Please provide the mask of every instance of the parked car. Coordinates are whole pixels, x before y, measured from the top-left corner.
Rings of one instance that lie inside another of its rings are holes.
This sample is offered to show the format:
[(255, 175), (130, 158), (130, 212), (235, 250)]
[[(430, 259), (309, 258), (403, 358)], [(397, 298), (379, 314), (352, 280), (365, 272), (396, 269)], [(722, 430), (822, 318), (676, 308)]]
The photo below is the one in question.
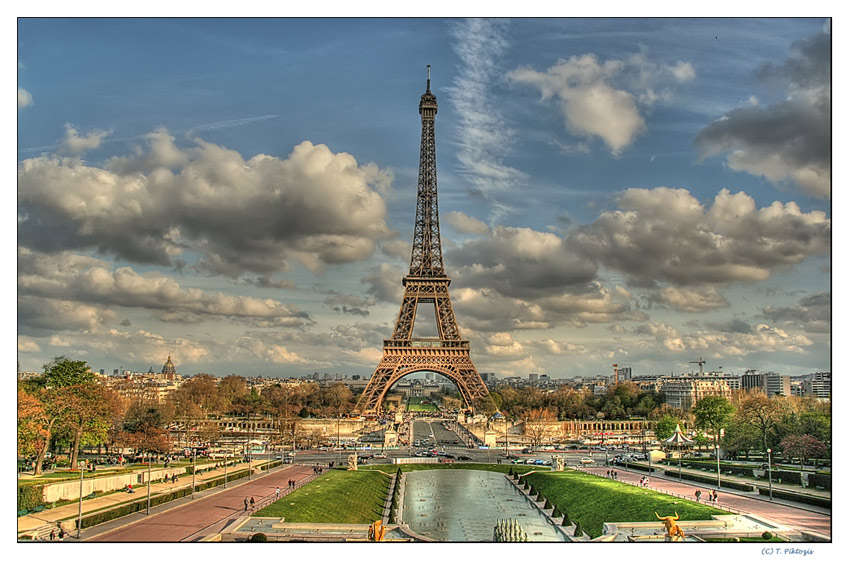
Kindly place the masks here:
[(594, 460), (590, 458), (584, 457), (579, 460), (580, 464), (586, 465), (595, 464)]
[(462, 460), (467, 461), (472, 460), (472, 458), (468, 456), (462, 455), (461, 455), (457, 457), (458, 460)]

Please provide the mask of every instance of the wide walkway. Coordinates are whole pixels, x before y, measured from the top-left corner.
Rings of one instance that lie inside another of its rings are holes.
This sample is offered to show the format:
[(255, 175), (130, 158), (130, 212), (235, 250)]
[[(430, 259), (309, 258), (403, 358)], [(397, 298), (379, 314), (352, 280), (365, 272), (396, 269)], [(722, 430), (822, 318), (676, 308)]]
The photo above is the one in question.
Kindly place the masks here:
[[(771, 521), (799, 532), (813, 532), (831, 539), (831, 510), (823, 508), (775, 498), (772, 501), (767, 497), (752, 493), (722, 487), (718, 492), (718, 508), (749, 514), (760, 519)], [(680, 481), (677, 477), (664, 476), (657, 473), (649, 477), (649, 488), (678, 495), (688, 500), (695, 500), (695, 490), (702, 489), (702, 501), (706, 498), (710, 489), (716, 489), (716, 485), (697, 484), (684, 479)], [(637, 485), (642, 477), (648, 476), (647, 472), (614, 467), (618, 480)], [(582, 469), (588, 472), (604, 476), (613, 468), (601, 466)], [(723, 474), (722, 479), (733, 479)]]
[[(70, 504), (29, 514), (17, 519), (18, 534), (30, 534), (40, 529), (46, 534), (50, 530), (43, 530), (48, 525), (56, 527), (58, 522), (65, 521), (63, 525), (66, 530), (66, 541), (76, 538), (76, 521), (79, 510), (79, 503)], [(84, 500), (81, 505), (83, 515), (133, 501), (144, 500), (147, 495), (147, 486), (143, 485), (136, 488), (136, 492), (132, 494), (119, 492)], [(84, 529), (81, 534), (84, 540), (87, 534), (90, 536), (127, 523), (131, 520), (148, 516), (142, 512)], [(189, 488), (192, 484), (192, 475), (184, 475), (176, 483), (164, 482), (151, 483), (151, 497), (181, 488)], [(151, 515), (171, 509), (194, 499), (189, 496), (156, 506), (151, 506)], [(224, 477), (225, 473), (224, 467), (195, 475), (196, 486), (207, 480)], [(255, 472), (250, 480), (246, 477), (228, 482), (228, 489), (239, 487), (248, 482), (262, 477), (266, 472)], [(196, 498), (218, 493), (224, 489), (221, 485), (207, 490), (194, 493)], [(228, 474), (247, 469), (247, 464), (242, 463), (236, 466), (229, 466), (227, 470)], [(271, 469), (272, 474), (291, 467), (284, 466)], [(256, 495), (256, 500), (265, 495), (259, 493), (260, 489), (251, 489)], [(283, 488), (285, 488), (289, 477), (283, 477)], [(263, 462), (255, 462), (253, 466), (255, 470)], [(312, 474), (312, 467), (304, 468)], [(243, 496), (239, 501), (242, 507)], [(270, 492), (274, 492), (275, 483)]]
[(215, 533), (241, 516), (250, 515), (250, 509), (245, 509), (244, 500), (254, 498), (257, 505), (274, 499), (276, 487), (280, 487), (282, 492), (288, 489), (287, 482), (292, 479), (299, 481), (313, 478), (313, 468), (297, 464), (274, 469), (270, 473), (238, 480), (236, 484), (225, 489), (218, 487), (209, 495), (196, 495), (196, 499), (183, 499), (171, 508), (162, 512), (148, 516), (139, 513), (126, 517), (119, 527), (112, 529), (103, 524), (83, 532), (82, 541), (107, 542), (165, 542), (198, 541), (210, 534)]

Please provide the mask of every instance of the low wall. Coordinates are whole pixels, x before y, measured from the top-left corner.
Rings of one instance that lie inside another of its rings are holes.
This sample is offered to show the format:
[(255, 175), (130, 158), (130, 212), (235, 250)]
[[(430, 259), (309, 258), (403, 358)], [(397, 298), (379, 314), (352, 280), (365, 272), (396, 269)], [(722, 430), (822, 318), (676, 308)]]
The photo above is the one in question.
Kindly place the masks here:
[[(96, 491), (107, 492), (123, 489), (127, 485), (139, 486), (147, 484), (148, 470), (142, 470), (134, 472), (111, 476), (83, 478), (82, 495), (86, 496)], [(45, 485), (43, 494), (45, 503), (50, 503), (60, 500), (71, 500), (80, 498), (80, 480), (70, 480), (57, 483)], [(160, 480), (166, 477), (170, 477), (175, 474), (181, 477), (186, 477), (185, 467), (175, 467), (173, 468), (164, 468), (152, 469), (150, 473), (153, 481)]]

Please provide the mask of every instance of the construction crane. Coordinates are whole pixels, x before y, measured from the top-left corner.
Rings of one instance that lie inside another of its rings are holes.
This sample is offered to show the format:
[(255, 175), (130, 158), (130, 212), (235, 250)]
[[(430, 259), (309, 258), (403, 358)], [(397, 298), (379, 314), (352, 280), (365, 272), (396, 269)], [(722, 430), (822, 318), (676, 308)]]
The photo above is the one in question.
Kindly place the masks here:
[(695, 364), (699, 364), (700, 368), (700, 376), (704, 375), (703, 374), (703, 366), (706, 362), (701, 356), (698, 361), (691, 361), (688, 363)]

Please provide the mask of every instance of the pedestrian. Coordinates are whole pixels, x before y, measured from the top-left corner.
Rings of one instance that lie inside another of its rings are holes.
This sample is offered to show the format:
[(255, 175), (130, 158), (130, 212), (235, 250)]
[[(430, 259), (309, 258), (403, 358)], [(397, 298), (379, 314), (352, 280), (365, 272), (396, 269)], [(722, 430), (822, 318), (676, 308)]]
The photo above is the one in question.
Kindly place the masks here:
[(713, 489), (712, 494), (712, 501), (713, 503), (717, 503), (718, 497), (717, 491)]
[(250, 499), (250, 504), (252, 511), (253, 511), (255, 503), (253, 496)]
[(276, 487), (275, 493), (276, 499), (276, 500), (280, 498), (280, 496), (281, 490), (280, 492), (280, 487)]
[(611, 478), (611, 470), (607, 470), (606, 473), (606, 477)]
[(701, 494), (701, 490), (697, 489), (695, 492), (696, 501), (699, 503), (700, 502)]
[(59, 532), (58, 536), (60, 541), (63, 541), (64, 539), (65, 534), (64, 529), (60, 526)]
[(51, 530), (51, 532), (49, 536), (50, 541), (52, 541), (55, 539), (56, 535), (55, 529), (53, 530)]
[(247, 511), (248, 509), (248, 503), (249, 505), (248, 499), (246, 496), (243, 501), (244, 505), (244, 510)]

